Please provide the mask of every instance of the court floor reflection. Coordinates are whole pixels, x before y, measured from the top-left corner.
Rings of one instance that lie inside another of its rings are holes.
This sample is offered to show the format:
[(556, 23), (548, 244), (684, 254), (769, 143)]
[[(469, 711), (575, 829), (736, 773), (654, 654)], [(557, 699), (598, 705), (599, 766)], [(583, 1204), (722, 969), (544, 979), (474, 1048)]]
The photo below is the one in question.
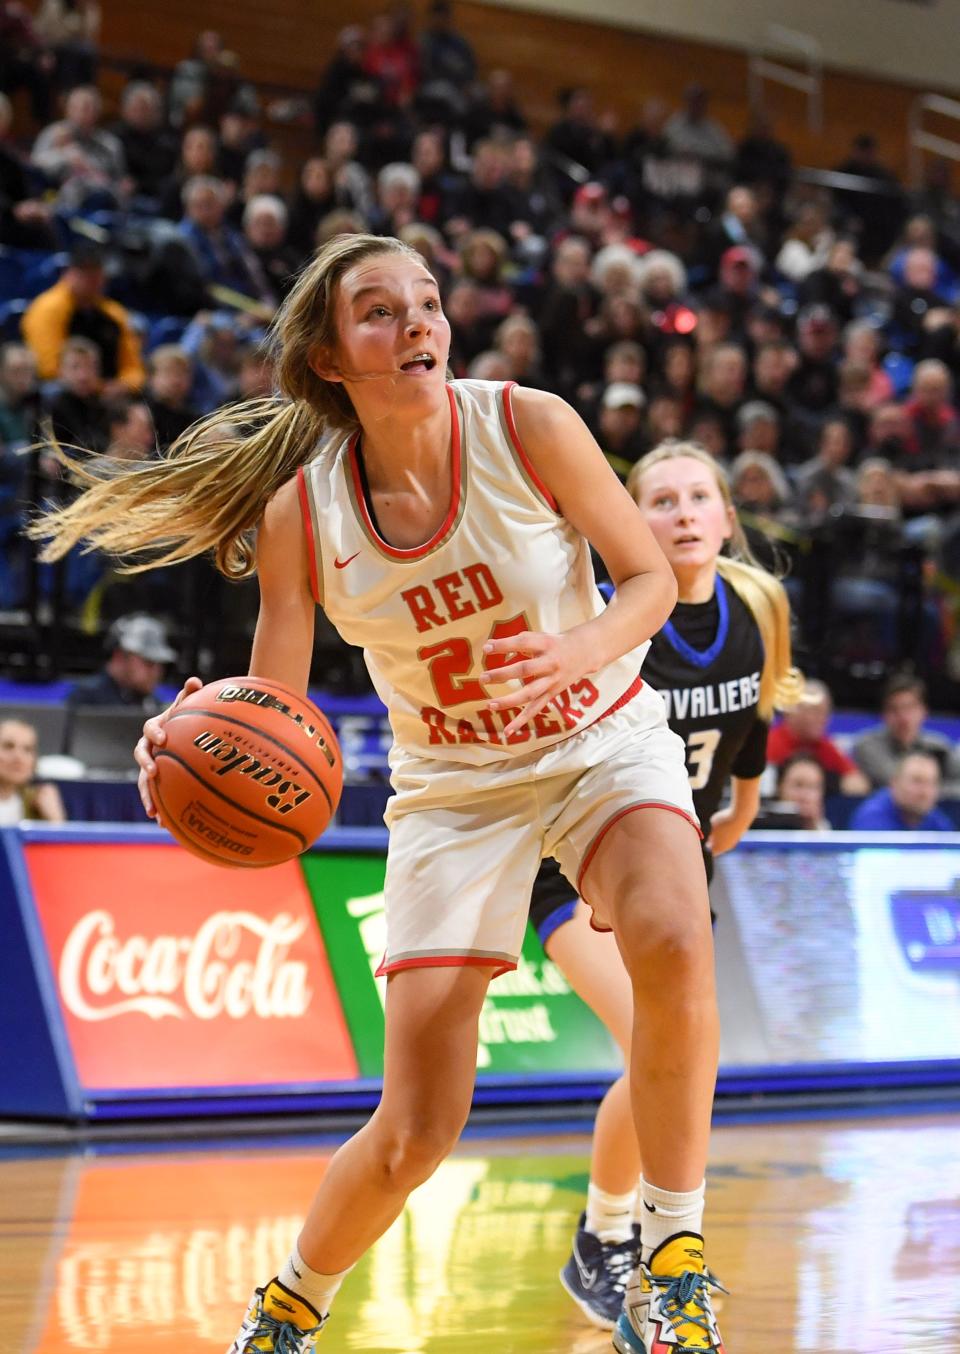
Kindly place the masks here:
[[(297, 1143), (137, 1150), (107, 1156), (23, 1155), (0, 1159), (0, 1349), (5, 1354), (152, 1354), (224, 1354), (253, 1285), (276, 1272), (297, 1234), (302, 1213), (333, 1149)], [(730, 1289), (721, 1320), (728, 1354), (785, 1354), (789, 1350), (857, 1354), (922, 1354), (960, 1349), (960, 1117), (946, 1115), (719, 1126), (715, 1131), (709, 1195), (708, 1260)], [(586, 1136), (468, 1138), (347, 1280), (320, 1348), (373, 1354), (588, 1354), (610, 1348), (608, 1336), (585, 1325), (556, 1281), (587, 1186)]]

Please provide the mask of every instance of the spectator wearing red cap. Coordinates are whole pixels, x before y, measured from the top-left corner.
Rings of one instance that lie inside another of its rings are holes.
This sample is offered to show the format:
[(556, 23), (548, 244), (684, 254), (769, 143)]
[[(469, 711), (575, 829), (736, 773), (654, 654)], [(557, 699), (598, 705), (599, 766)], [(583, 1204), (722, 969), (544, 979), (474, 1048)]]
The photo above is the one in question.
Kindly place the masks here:
[(751, 245), (734, 245), (724, 251), (719, 264), (719, 292), (729, 300), (731, 319), (730, 336), (740, 342), (746, 342), (748, 318), (759, 296), (762, 259), (758, 251)]
[(570, 208), (570, 231), (588, 240), (594, 249), (600, 248), (606, 241), (606, 236), (611, 224), (612, 213), (606, 188), (598, 182), (590, 182), (582, 185), (575, 191)]

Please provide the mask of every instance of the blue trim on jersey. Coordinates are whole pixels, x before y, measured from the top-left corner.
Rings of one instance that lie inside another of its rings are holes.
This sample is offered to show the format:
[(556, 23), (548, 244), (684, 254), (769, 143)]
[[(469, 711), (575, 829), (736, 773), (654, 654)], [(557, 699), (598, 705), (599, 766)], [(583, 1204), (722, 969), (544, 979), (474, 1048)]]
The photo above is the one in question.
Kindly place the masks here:
[(541, 944), (544, 948), (549, 937), (564, 924), (571, 920), (577, 907), (579, 897), (575, 896), (568, 901), (554, 908), (536, 929)]
[(729, 606), (725, 586), (722, 579), (718, 573), (715, 582), (715, 590), (717, 599), (719, 616), (717, 633), (715, 639), (708, 649), (702, 651), (694, 649), (679, 633), (669, 619), (662, 627), (662, 632), (676, 652), (687, 662), (702, 669), (710, 667), (722, 651), (727, 639), (729, 628)]

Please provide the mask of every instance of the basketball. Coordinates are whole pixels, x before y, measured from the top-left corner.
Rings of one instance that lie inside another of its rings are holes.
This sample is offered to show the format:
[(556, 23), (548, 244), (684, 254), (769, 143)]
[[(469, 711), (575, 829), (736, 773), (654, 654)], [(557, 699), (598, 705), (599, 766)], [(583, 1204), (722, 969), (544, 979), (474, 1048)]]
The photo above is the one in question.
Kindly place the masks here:
[(328, 720), (313, 703), (281, 684), (257, 677), (234, 677), (213, 681), (184, 699), (165, 719), (166, 743), (154, 750), (157, 772), (151, 788), (161, 824), (188, 850), (209, 861), (229, 866), (264, 867), (282, 863), (300, 854), (326, 829), (337, 808), (342, 790), (342, 760), (337, 738)]

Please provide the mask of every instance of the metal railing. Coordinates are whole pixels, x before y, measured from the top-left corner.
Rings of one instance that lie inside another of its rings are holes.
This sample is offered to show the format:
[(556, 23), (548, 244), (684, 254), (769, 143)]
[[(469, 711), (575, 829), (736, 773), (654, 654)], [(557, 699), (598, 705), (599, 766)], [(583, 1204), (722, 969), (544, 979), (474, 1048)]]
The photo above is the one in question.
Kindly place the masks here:
[(929, 151), (954, 161), (960, 161), (960, 139), (956, 140), (924, 130), (923, 122), (925, 113), (934, 113), (940, 116), (960, 121), (960, 101), (936, 94), (928, 93), (917, 96), (911, 106), (908, 125), (908, 148), (910, 181), (914, 188), (922, 185), (923, 153)]
[[(759, 109), (763, 103), (763, 84), (765, 80), (781, 84), (806, 95), (808, 128), (818, 135), (823, 129), (822, 50), (820, 43), (812, 36), (778, 24), (768, 24), (757, 50), (750, 57), (748, 65), (749, 97), (752, 108)], [(785, 59), (806, 66), (799, 71), (795, 66), (784, 64)]]

